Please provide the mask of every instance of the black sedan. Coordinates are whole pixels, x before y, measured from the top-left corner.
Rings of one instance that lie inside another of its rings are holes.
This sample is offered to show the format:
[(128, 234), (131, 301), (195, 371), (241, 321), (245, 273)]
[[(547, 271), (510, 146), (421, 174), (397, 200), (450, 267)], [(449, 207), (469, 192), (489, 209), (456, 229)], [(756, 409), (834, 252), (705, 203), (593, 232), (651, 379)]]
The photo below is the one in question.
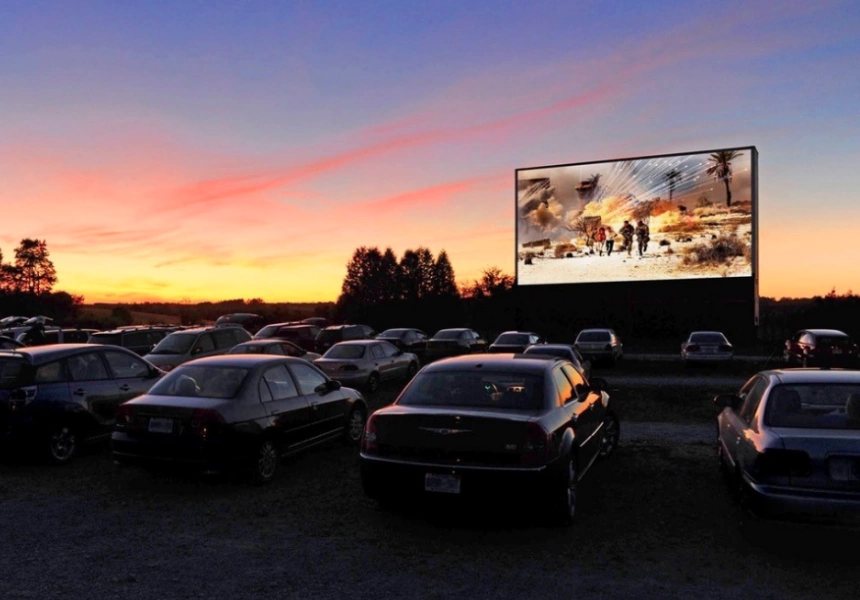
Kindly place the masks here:
[(427, 353), (428, 337), (422, 330), (411, 328), (390, 328), (377, 335), (375, 339), (386, 341), (394, 345), (403, 351), (414, 354), (423, 362), (425, 362)]
[(554, 356), (566, 359), (570, 361), (589, 378), (591, 377), (591, 362), (583, 357), (575, 347), (571, 344), (547, 344), (532, 345), (524, 350), (524, 354), (533, 355), (541, 355)]
[(488, 352), (495, 353), (522, 353), (529, 347), (538, 344), (542, 344), (546, 343), (545, 337), (533, 332), (508, 331), (500, 334), (488, 348)]
[(721, 465), (744, 507), (754, 514), (766, 517), (832, 521), (860, 521), (860, 372), (839, 370), (787, 369), (760, 372), (747, 381), (738, 394), (723, 394), (714, 399), (715, 404), (723, 408), (717, 419), (718, 430), (717, 449)]
[(418, 373), (391, 406), (376, 411), (367, 422), (360, 457), (361, 474), (365, 494), (385, 504), (402, 495), (481, 496), (506, 497), (525, 491), (525, 500), (538, 499), (543, 510), (559, 522), (570, 523), (575, 515), (578, 483), (599, 456), (609, 456), (618, 444), (619, 423), (609, 405), (604, 381), (595, 379), (590, 385), (582, 373), (568, 361), (551, 357), (500, 354), (451, 358), (428, 365)]
[(265, 483), (273, 478), (282, 457), (335, 438), (357, 443), (361, 439), (368, 408), (360, 393), (331, 380), (312, 364), (297, 358), (250, 354), (210, 356), (180, 365), (144, 395), (119, 406), (116, 429), (112, 436), (113, 458), (119, 464), (181, 464), (208, 470), (221, 470), (235, 466), (245, 469), (254, 483)]
[(465, 354), (486, 353), (488, 345), (486, 340), (476, 331), (468, 328), (451, 328), (437, 331), (428, 342), (427, 349), (427, 360), (435, 360), (441, 358)]

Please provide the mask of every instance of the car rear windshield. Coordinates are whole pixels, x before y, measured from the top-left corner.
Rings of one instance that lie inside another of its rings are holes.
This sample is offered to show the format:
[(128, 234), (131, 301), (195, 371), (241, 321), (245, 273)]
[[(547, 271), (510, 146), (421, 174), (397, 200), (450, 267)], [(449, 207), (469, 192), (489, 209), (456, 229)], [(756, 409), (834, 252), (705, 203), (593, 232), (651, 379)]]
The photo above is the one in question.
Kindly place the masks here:
[(326, 329), (321, 331), (318, 335), (318, 339), (321, 341), (335, 341), (342, 340), (344, 336), (343, 330), (330, 330)]
[(381, 338), (389, 337), (394, 338), (398, 338), (409, 330), (405, 329), (389, 329), (382, 332), (378, 337)]
[(436, 333), (433, 337), (433, 339), (448, 340), (452, 340), (459, 339), (463, 331), (457, 330), (443, 330)]
[(190, 334), (174, 333), (167, 336), (154, 347), (151, 354), (177, 354), (179, 355), (186, 354), (191, 348), (198, 336), (196, 333)]
[(358, 345), (345, 344), (331, 347), (323, 356), (324, 358), (335, 359), (359, 359), (365, 356), (366, 347), (362, 345)]
[(610, 333), (603, 331), (594, 331), (592, 332), (581, 332), (578, 337), (576, 341), (583, 342), (606, 342), (610, 341)]
[(189, 364), (179, 366), (158, 382), (149, 390), (148, 395), (167, 396), (200, 397), (219, 399), (228, 399), (235, 398), (249, 372), (247, 368)]
[(0, 389), (13, 389), (27, 384), (27, 373), (31, 371), (27, 362), (22, 358), (8, 357), (0, 357)]
[(531, 346), (526, 349), (526, 354), (535, 354), (553, 356), (569, 359), (571, 359), (571, 351), (562, 348), (558, 348), (539, 346)]
[(719, 344), (726, 344), (727, 342), (726, 338), (721, 334), (717, 333), (693, 333), (690, 338), (690, 342), (698, 343)]
[(122, 346), (122, 335), (118, 333), (113, 334), (103, 333), (93, 333), (89, 339), (89, 343), (115, 345)]
[(860, 384), (816, 384), (786, 384), (775, 386), (769, 394), (765, 415), (765, 423), (773, 427), (824, 429), (860, 429)]
[(406, 389), (396, 403), (405, 406), (457, 406), (461, 407), (495, 409), (537, 410), (543, 408), (543, 381), (541, 376), (508, 372), (488, 372), (478, 373), (462, 371), (420, 373)]
[(850, 339), (846, 336), (818, 336), (817, 339), (818, 344), (822, 346), (838, 346), (840, 347), (850, 345)]
[(529, 341), (529, 336), (526, 334), (502, 334), (496, 339), (495, 344), (527, 344)]
[(281, 325), (268, 325), (259, 330), (254, 336), (254, 338), (260, 339), (273, 336), (280, 326)]

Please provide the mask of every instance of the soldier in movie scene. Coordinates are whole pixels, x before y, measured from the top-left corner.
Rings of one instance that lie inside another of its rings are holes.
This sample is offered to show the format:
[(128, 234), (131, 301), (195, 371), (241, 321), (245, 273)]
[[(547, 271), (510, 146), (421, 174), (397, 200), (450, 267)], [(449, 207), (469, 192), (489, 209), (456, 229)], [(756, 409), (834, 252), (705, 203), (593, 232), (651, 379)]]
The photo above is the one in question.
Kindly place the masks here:
[(633, 225), (629, 223), (629, 221), (625, 220), (620, 232), (623, 238), (623, 244), (620, 250), (626, 250), (629, 257), (632, 253), (632, 245), (633, 241), (634, 229)]
[(641, 220), (639, 220), (635, 230), (635, 234), (637, 239), (639, 256), (641, 257), (647, 249), (647, 245), (650, 238), (649, 236), (650, 232), (648, 226)]

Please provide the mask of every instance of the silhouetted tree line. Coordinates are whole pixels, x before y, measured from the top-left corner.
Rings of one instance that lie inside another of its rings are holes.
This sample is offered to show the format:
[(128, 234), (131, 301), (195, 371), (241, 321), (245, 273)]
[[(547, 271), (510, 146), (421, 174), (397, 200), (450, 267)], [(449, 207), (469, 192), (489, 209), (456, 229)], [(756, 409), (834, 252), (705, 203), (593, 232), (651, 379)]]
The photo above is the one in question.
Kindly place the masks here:
[(57, 281), (57, 275), (45, 240), (23, 238), (14, 252), (14, 262), (4, 262), (2, 251), (0, 251), (0, 316), (17, 315), (24, 316), (45, 315), (59, 322), (73, 322), (84, 299), (62, 291), (53, 292), (53, 287)]
[(779, 344), (801, 329), (814, 328), (838, 329), (847, 333), (856, 341), (860, 341), (860, 295), (854, 293), (850, 290), (843, 294), (837, 294), (835, 288), (824, 295), (817, 295), (811, 298), (784, 298), (780, 299), (762, 298), (760, 305), (761, 314), (759, 335), (762, 340)]

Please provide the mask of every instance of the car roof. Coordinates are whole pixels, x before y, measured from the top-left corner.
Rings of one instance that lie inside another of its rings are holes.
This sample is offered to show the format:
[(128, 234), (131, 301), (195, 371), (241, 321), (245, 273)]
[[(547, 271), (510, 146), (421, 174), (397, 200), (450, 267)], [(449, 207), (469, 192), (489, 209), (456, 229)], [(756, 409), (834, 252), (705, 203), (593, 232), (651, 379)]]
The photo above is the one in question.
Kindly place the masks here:
[(446, 329), (441, 329), (436, 332), (437, 334), (440, 333), (450, 331), (462, 332), (465, 331), (472, 331), (472, 329), (470, 328), (444, 328)]
[(548, 344), (543, 344), (531, 346), (526, 349), (526, 353), (534, 352), (538, 352), (543, 349), (546, 350), (559, 349), (572, 350), (575, 348), (572, 344), (554, 343), (546, 343)]
[(612, 332), (614, 331), (610, 328), (591, 328), (587, 329), (584, 329), (580, 331), (580, 333), (593, 332)]
[(504, 335), (510, 334), (529, 335), (538, 335), (537, 333), (530, 331), (510, 330), (512, 331), (506, 331), (499, 334), (499, 336)]
[(33, 364), (40, 364), (66, 356), (72, 355), (82, 351), (101, 351), (106, 348), (117, 349), (126, 352), (128, 351), (122, 347), (109, 345), (81, 344), (64, 343), (62, 344), (52, 344), (12, 349), (0, 349), (0, 356), (18, 355), (26, 358)]
[(465, 355), (443, 359), (429, 364), (423, 368), (422, 373), (458, 371), (487, 370), (502, 370), (513, 373), (527, 373), (537, 375), (543, 374), (554, 362), (551, 357), (508, 353), (495, 354)]
[(238, 346), (267, 346), (271, 345), (284, 344), (292, 346), (296, 346), (297, 345), (289, 341), (276, 338), (260, 338), (258, 339), (252, 339), (235, 345)]
[(294, 357), (288, 357), (277, 355), (255, 354), (224, 354), (195, 359), (191, 361), (183, 363), (177, 368), (189, 365), (199, 365), (228, 367), (251, 368), (264, 364), (280, 362), (286, 360), (300, 364), (309, 364), (305, 360)]
[(724, 337), (725, 337), (725, 334), (721, 332), (717, 331), (692, 331), (689, 336), (700, 334), (709, 334), (720, 335)]
[(374, 344), (390, 344), (384, 340), (372, 339), (366, 339), (362, 340), (348, 340), (339, 342), (333, 346), (360, 345), (364, 346)]
[(805, 329), (800, 332), (806, 332), (816, 336), (848, 337), (850, 337), (844, 332), (839, 330), (829, 329)]
[(848, 369), (785, 368), (787, 369), (776, 369), (762, 372), (759, 374), (768, 377), (777, 383), (786, 384), (811, 384), (844, 383), (860, 384), (860, 371)]

